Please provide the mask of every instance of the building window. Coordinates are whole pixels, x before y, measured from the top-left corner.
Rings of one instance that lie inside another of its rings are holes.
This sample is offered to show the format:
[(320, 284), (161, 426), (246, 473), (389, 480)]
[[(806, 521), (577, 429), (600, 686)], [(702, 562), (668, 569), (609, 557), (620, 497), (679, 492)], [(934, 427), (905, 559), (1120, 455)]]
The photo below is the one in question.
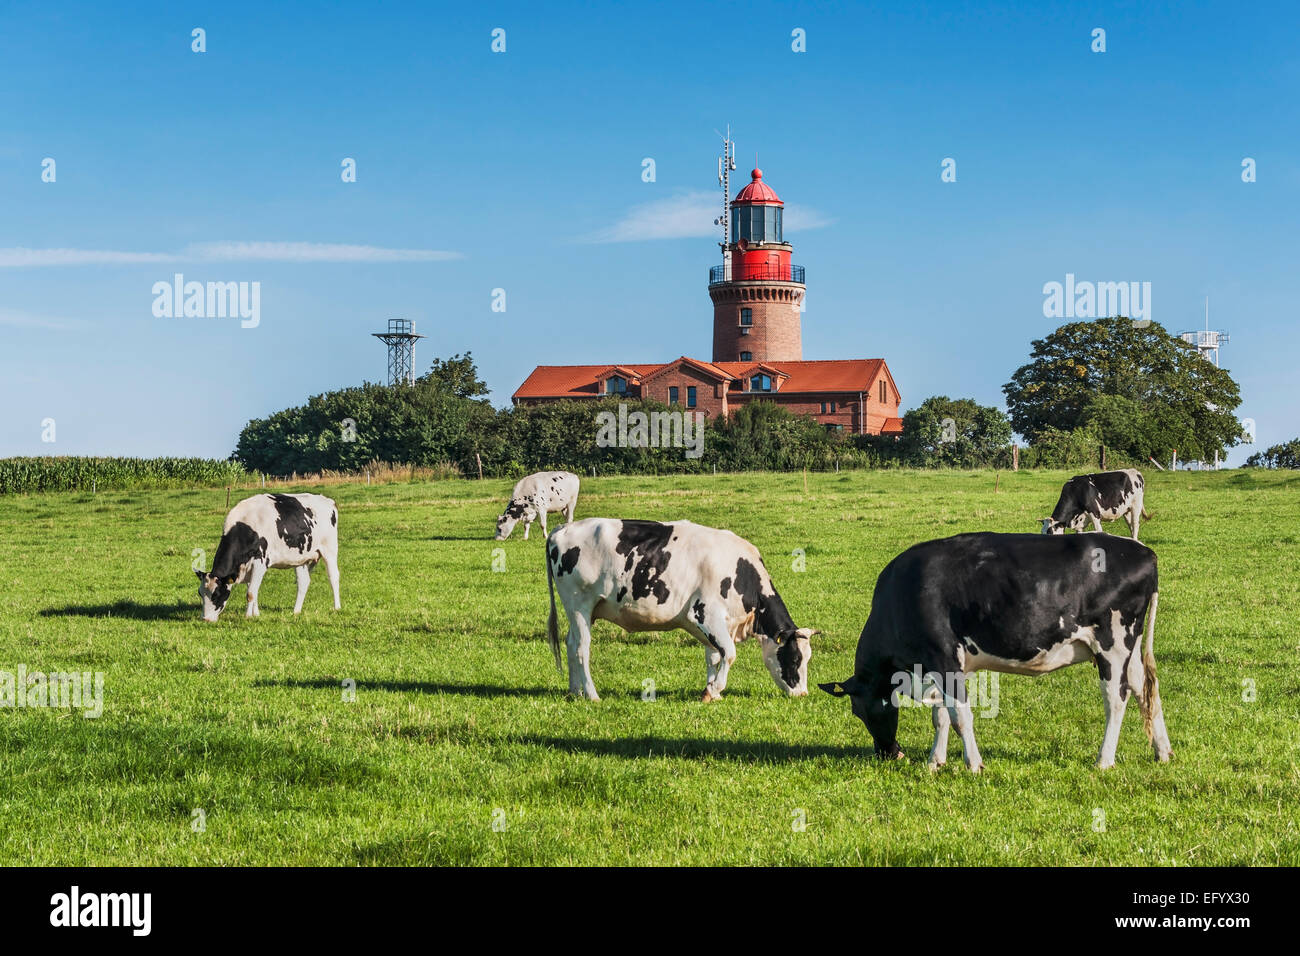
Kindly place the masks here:
[(879, 382), (879, 400), (882, 404), (886, 403), (886, 384), (883, 378)]
[(760, 373), (753, 376), (750, 381), (750, 387), (751, 391), (771, 391), (771, 377), (765, 374)]
[(837, 411), (837, 402), (830, 402), (830, 413), (834, 415)]
[(740, 354), (740, 361), (745, 362), (752, 361), (752, 352), (746, 351), (742, 351)]
[(822, 401), (820, 408), (821, 414), (826, 414), (827, 410), (827, 403)]
[(687, 408), (695, 408), (697, 403), (697, 390), (695, 386), (687, 386)]
[(669, 386), (669, 404), (674, 405), (679, 403), (679, 387), (675, 386)]
[(624, 396), (627, 394), (627, 380), (620, 376), (611, 376), (606, 382), (606, 394)]
[(740, 315), (740, 326), (752, 326), (752, 308), (742, 308)]

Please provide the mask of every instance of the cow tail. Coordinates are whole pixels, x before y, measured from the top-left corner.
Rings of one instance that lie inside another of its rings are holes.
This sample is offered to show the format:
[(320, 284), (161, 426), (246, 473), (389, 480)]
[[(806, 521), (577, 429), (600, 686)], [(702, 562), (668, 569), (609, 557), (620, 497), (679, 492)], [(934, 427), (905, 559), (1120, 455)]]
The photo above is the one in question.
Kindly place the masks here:
[(558, 627), (552, 565), (550, 557), (550, 542), (548, 536), (545, 549), (545, 556), (550, 602), (550, 606), (547, 624), (547, 637), (552, 650), (557, 670), (563, 671), (558, 631)]
[(1153, 719), (1159, 708), (1159, 694), (1155, 660), (1153, 654), (1153, 641), (1159, 591), (1152, 592), (1148, 613), (1145, 640), (1143, 651), (1144, 682), (1142, 711), (1144, 723), (1144, 730), (1149, 740), (1153, 740)]
[(1141, 515), (1144, 520), (1150, 520), (1152, 516), (1145, 507), (1144, 503), (1141, 508)]

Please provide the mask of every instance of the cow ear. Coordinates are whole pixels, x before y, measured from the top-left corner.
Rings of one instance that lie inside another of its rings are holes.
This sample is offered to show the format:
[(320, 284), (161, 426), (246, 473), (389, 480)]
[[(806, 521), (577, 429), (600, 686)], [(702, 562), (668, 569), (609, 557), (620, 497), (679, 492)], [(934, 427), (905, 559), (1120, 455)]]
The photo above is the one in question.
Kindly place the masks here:
[(808, 639), (814, 636), (817, 636), (823, 634), (820, 630), (808, 628), (799, 628), (796, 632), (796, 636)]
[(198, 579), (202, 582), (205, 577), (205, 573), (203, 570), (195, 569), (195, 573)]
[(225, 579), (225, 583), (229, 586), (233, 586), (237, 579), (233, 576), (229, 576)]
[(818, 685), (820, 689), (836, 697), (842, 697), (848, 695), (853, 695), (859, 692), (861, 687), (855, 676), (843, 681), (830, 683), (822, 683)]

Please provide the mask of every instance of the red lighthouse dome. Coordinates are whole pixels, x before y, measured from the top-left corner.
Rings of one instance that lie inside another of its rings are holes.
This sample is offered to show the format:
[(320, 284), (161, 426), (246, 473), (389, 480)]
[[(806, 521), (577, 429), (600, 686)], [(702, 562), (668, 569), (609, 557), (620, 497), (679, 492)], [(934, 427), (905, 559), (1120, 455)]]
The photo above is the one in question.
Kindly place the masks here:
[(773, 189), (762, 181), (763, 175), (762, 170), (757, 168), (751, 171), (752, 181), (739, 192), (732, 205), (750, 203), (784, 205)]

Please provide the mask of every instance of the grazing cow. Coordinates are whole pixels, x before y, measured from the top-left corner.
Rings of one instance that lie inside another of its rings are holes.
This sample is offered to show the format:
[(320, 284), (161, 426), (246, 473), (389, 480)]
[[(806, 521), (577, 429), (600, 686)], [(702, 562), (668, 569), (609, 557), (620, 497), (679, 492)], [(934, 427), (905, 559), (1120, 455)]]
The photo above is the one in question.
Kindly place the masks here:
[(1101, 532), (1101, 520), (1116, 520), (1122, 516), (1127, 520), (1133, 540), (1137, 540), (1140, 518), (1150, 518), (1144, 507), (1144, 478), (1136, 468), (1077, 476), (1068, 480), (1063, 486), (1059, 500), (1051, 517), (1042, 519), (1041, 534), (1063, 534), (1067, 527), (1081, 532), (1090, 519), (1095, 532)]
[[(918, 544), (890, 561), (877, 580), (870, 614), (857, 645), (854, 675), (847, 680), (818, 686), (835, 696), (850, 695), (854, 713), (865, 723), (880, 758), (897, 758), (898, 692), (933, 706), (934, 741), (928, 764), (933, 769), (945, 764), (950, 723), (958, 727), (967, 768), (978, 772), (983, 764), (973, 735), (973, 714), (966, 694), (965, 675), (981, 669), (1037, 676), (1080, 661), (1094, 661), (1100, 677), (1106, 721), (1097, 767), (1112, 767), (1128, 695), (1136, 695), (1157, 761), (1167, 761), (1172, 753), (1163, 717), (1152, 647), (1158, 596), (1157, 556), (1144, 545), (1121, 537), (1085, 535), (1059, 537), (1028, 534), (972, 533)], [(1145, 618), (1145, 647), (1138, 648)]]
[(505, 540), (510, 536), (516, 524), (522, 519), (525, 523), (524, 540), (528, 539), (531, 523), (535, 520), (540, 520), (543, 535), (547, 535), (547, 513), (564, 511), (566, 522), (572, 522), (579, 490), (579, 477), (569, 472), (558, 471), (554, 472), (539, 472), (521, 479), (514, 487), (509, 504), (497, 520), (495, 540)]
[(300, 613), (310, 581), (310, 570), (319, 560), (324, 562), (333, 593), (335, 610), (339, 609), (339, 573), (337, 555), (337, 509), (334, 500), (315, 494), (260, 494), (239, 502), (226, 516), (222, 537), (215, 553), (211, 572), (196, 571), (204, 621), (215, 622), (225, 607), (235, 582), (247, 583), (247, 617), (259, 617), (258, 592), (263, 576), (269, 568), (296, 568), (297, 595), (293, 613)]
[(570, 694), (599, 700), (588, 665), (593, 619), (608, 620), (630, 632), (685, 630), (706, 646), (706, 702), (722, 696), (738, 642), (755, 633), (760, 634), (763, 659), (779, 689), (791, 696), (806, 696), (810, 637), (821, 632), (795, 626), (755, 547), (733, 533), (684, 521), (670, 522), (589, 518), (557, 528), (547, 539), (547, 568), (551, 602), (547, 630), (557, 668), (562, 668), (554, 591), (559, 590), (569, 622), (567, 643)]

